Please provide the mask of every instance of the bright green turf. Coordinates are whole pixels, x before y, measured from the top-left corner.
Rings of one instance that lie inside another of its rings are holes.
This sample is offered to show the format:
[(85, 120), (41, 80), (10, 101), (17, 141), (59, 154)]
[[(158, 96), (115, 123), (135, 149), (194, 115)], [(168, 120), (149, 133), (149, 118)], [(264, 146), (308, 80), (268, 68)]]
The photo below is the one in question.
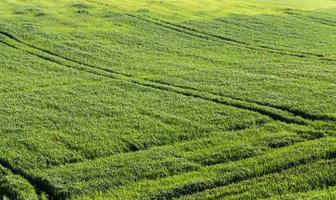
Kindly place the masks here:
[(336, 198), (335, 188), (336, 182), (336, 1), (330, 0), (282, 0), (129, 0), (119, 1), (97, 0), (44, 0), (0, 0), (0, 199), (215, 199), (253, 199), (260, 198), (283, 199), (319, 199)]

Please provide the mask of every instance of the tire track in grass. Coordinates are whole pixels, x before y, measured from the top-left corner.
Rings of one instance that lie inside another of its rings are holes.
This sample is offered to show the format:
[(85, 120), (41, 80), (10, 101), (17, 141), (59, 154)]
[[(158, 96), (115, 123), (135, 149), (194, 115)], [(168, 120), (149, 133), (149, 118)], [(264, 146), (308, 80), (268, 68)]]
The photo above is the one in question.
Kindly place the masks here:
[[(170, 155), (168, 152), (168, 158), (173, 158), (176, 156), (180, 159), (186, 159), (186, 161), (193, 163), (198, 166), (199, 165), (206, 167), (210, 167), (219, 165), (231, 162), (242, 161), (257, 156), (261, 156), (269, 150), (280, 149), (288, 147), (309, 141), (317, 140), (322, 138), (314, 138), (310, 140), (303, 140), (305, 141), (298, 140), (288, 143), (284, 145), (277, 146), (273, 146), (267, 143), (267, 139), (260, 144), (266, 147), (269, 147), (269, 149), (265, 149), (261, 148), (260, 152), (256, 153), (248, 154), (239, 158), (235, 156), (229, 157), (220, 162), (211, 163), (205, 164), (192, 159), (188, 157), (184, 158), (174, 154)], [(61, 199), (65, 199), (74, 195), (69, 191), (65, 192), (61, 192), (56, 189), (51, 189), (55, 187), (55, 183), (48, 181), (51, 180), (57, 179), (57, 176), (53, 177), (49, 177), (49, 179), (44, 178), (45, 176), (38, 175), (39, 180), (47, 185), (52, 188), (49, 190), (54, 192), (53, 196), (57, 196)], [(52, 170), (48, 173), (54, 174), (58, 174), (57, 171), (59, 167), (68, 168), (75, 169), (78, 173), (82, 170), (89, 170), (84, 167), (77, 168), (81, 165), (85, 166), (85, 163), (92, 163), (88, 165), (90, 166), (94, 162), (99, 163), (100, 158), (93, 161), (90, 160), (82, 162), (76, 163), (69, 163), (69, 165), (57, 166), (46, 170)], [(138, 154), (142, 154), (146, 155), (148, 152), (157, 153), (161, 150), (157, 149), (155, 150), (148, 150), (123, 154), (127, 156), (131, 155), (135, 156)], [(128, 183), (125, 183), (121, 185), (111, 185), (106, 187), (105, 189), (117, 187), (125, 186), (130, 183), (135, 183), (139, 180), (145, 180), (143, 179), (136, 179)], [(166, 178), (171, 177), (178, 174), (168, 174), (167, 176), (159, 177), (152, 177), (144, 178), (147, 180), (157, 180), (160, 178)], [(191, 169), (186, 171), (179, 174), (180, 175), (192, 172), (195, 172), (199, 169)], [(118, 154), (110, 157), (104, 158), (105, 162), (110, 158), (117, 156), (119, 157), (123, 155)], [(252, 144), (259, 144), (255, 141), (257, 143), (251, 142), (250, 146), (255, 146)], [(183, 149), (182, 143), (178, 148)], [(241, 152), (237, 152), (237, 156), (241, 154)], [(167, 151), (170, 151), (166, 149), (167, 150), (163, 150), (163, 153)], [(90, 186), (94, 188), (94, 185)], [(130, 160), (134, 159), (128, 158)], [(80, 192), (82, 195), (84, 194)]]
[[(288, 107), (289, 106), (274, 105), (270, 103), (257, 101), (248, 99), (239, 98), (228, 95), (224, 95), (216, 92), (208, 92), (208, 91), (205, 93), (211, 94), (216, 96), (225, 97), (231, 99), (233, 99), (239, 101), (246, 102), (272, 108), (288, 112), (288, 113), (292, 113), (294, 116), (298, 116), (312, 121), (320, 120), (329, 121), (336, 121), (336, 117), (325, 116), (321, 116), (312, 114), (302, 111)], [(190, 90), (200, 92), (205, 92), (202, 90), (198, 89), (194, 87), (190, 87), (181, 85), (178, 85), (162, 81), (151, 80), (149, 79), (145, 79), (145, 80), (175, 87), (182, 88), (186, 90)]]
[(212, 41), (217, 42), (223, 42), (227, 44), (231, 44), (243, 46), (243, 47), (248, 49), (261, 51), (265, 51), (269, 53), (273, 53), (290, 56), (301, 58), (311, 57), (311, 56), (319, 58), (323, 58), (325, 55), (313, 53), (289, 50), (278, 49), (263, 45), (253, 45), (247, 42), (238, 40), (224, 36), (210, 33), (193, 28), (167, 21), (162, 20), (147, 16), (145, 17), (128, 13), (126, 15), (133, 18), (162, 27), (168, 29), (185, 34), (203, 39)]
[[(308, 56), (312, 56), (320, 58), (324, 58), (324, 55), (315, 53), (295, 51), (291, 50), (286, 50), (274, 48), (268, 46), (260, 45), (253, 46), (253, 45), (247, 42), (238, 40), (228, 37), (222, 35), (218, 35), (198, 30), (194, 28), (188, 27), (180, 24), (176, 24), (172, 22), (166, 21), (148, 16), (145, 17), (129, 13), (122, 9), (117, 8), (122, 12), (129, 17), (137, 19), (145, 22), (150, 23), (175, 31), (195, 37), (202, 39), (209, 40), (216, 42), (220, 41), (229, 44), (239, 44), (248, 49), (254, 50), (265, 51), (271, 53), (275, 53), (283, 55), (287, 55), (302, 58), (304, 58)], [(107, 7), (111, 7), (111, 5), (106, 4), (92, 0), (87, 0), (91, 3)]]
[[(51, 62), (53, 62), (60, 65), (71, 68), (72, 69), (74, 68), (81, 71), (82, 70), (77, 68), (79, 67), (74, 67), (70, 65), (64, 64), (63, 62), (59, 62), (51, 58), (47, 57), (43, 55), (38, 54), (34, 52), (29, 51), (16, 46), (4, 41), (3, 40), (2, 42), (0, 37), (0, 42), (11, 47), (24, 52), (31, 54), (40, 58), (45, 59)], [(266, 123), (269, 120), (262, 119), (258, 119), (252, 122), (245, 125), (240, 124), (228, 127), (228, 130), (226, 131), (236, 131), (246, 129), (251, 127), (256, 124), (259, 125)], [(94, 157), (90, 158), (86, 157), (85, 160), (93, 160), (106, 157), (111, 156), (111, 154), (106, 154), (99, 157)], [(85, 68), (83, 68), (85, 72), (92, 73), (96, 74), (97, 75), (106, 77), (106, 75), (101, 73), (89, 70), (88, 70)], [(64, 142), (62, 142), (65, 146), (66, 147), (70, 150), (78, 151), (78, 149), (74, 148), (69, 144), (64, 144)], [(132, 149), (129, 151), (124, 150), (126, 151), (124, 153), (134, 152), (143, 150), (147, 150), (145, 149), (136, 149), (132, 150)], [(128, 144), (131, 146), (133, 146), (132, 142)], [(107, 77), (113, 77), (107, 74), (108, 75), (110, 76)], [(76, 163), (76, 161), (73, 162)]]
[(211, 190), (235, 184), (238, 184), (242, 182), (251, 180), (251, 179), (259, 177), (263, 177), (282, 172), (312, 163), (315, 163), (321, 160), (317, 159), (312, 161), (306, 162), (303, 161), (296, 165), (293, 165), (287, 166), (283, 169), (279, 169), (273, 170), (261, 175), (259, 175), (248, 177), (239, 177), (234, 180), (224, 181), (218, 180), (211, 182), (212, 181), (206, 182), (208, 181), (187, 184), (182, 186), (183, 187), (173, 189), (171, 190), (160, 192), (156, 194), (154, 194), (147, 199), (151, 200), (155, 200), (160, 199), (171, 200), (188, 196), (207, 191), (207, 190)]
[[(8, 170), (13, 174), (23, 178), (25, 180), (32, 186), (37, 196), (36, 195), (36, 199), (38, 199), (37, 195), (38, 196), (42, 194), (43, 193), (47, 194), (50, 198), (51, 199), (57, 199), (57, 197), (54, 197), (51, 192), (49, 192), (46, 186), (38, 181), (35, 180), (34, 177), (28, 174), (21, 170), (17, 169), (14, 167), (7, 161), (3, 159), (0, 159), (0, 166), (1, 166)], [(31, 193), (30, 195), (32, 195)]]
[[(281, 172), (292, 168), (297, 167), (314, 162), (314, 163), (321, 160), (332, 160), (336, 158), (336, 153), (334, 148), (330, 150), (325, 150), (325, 153), (322, 155), (315, 155), (313, 154), (308, 157), (304, 157), (297, 160), (289, 161), (286, 163), (273, 166), (274, 167), (266, 168), (260, 172), (256, 171), (253, 175), (253, 170), (252, 171), (242, 165), (241, 171), (235, 175), (225, 178), (225, 176), (221, 179), (218, 178), (212, 181), (199, 181), (183, 184), (178, 187), (166, 190), (160, 191), (149, 196), (148, 200), (149, 199), (153, 200), (158, 199), (172, 199), (193, 194), (198, 192), (202, 192), (207, 190), (225, 186), (238, 183), (249, 180), (254, 178)], [(249, 158), (242, 161), (248, 163), (247, 160), (251, 160), (253, 158)], [(224, 174), (228, 171), (224, 168), (220, 170), (222, 170)], [(265, 155), (257, 156), (258, 157), (262, 157)], [(309, 142), (315, 142), (314, 140)], [(300, 144), (295, 144), (300, 146)], [(290, 147), (294, 146), (292, 144)], [(288, 148), (287, 146), (283, 148)]]
[(325, 19), (317, 17), (301, 14), (299, 10), (287, 9), (283, 9), (285, 10), (282, 10), (284, 14), (294, 17), (298, 19), (304, 19), (302, 20), (312, 19), (314, 22), (329, 26), (334, 27), (335, 29), (336, 25), (336, 21), (328, 19)]
[[(166, 85), (170, 87), (174, 87), (184, 89), (193, 90), (197, 92), (207, 93), (221, 97), (229, 98), (229, 99), (256, 104), (261, 105), (259, 106), (271, 107), (275, 109), (281, 110), (286, 112), (291, 113), (296, 116), (299, 116), (305, 119), (312, 120), (327, 120), (336, 121), (336, 119), (325, 116), (320, 116), (312, 115), (308, 113), (302, 111), (291, 109), (287, 107), (283, 106), (275, 106), (271, 104), (257, 102), (255, 101), (251, 101), (230, 96), (226, 96), (219, 94), (207, 92), (195, 89), (196, 88), (187, 88), (183, 86), (179, 86), (167, 83), (168, 82), (162, 82), (151, 80), (146, 79), (142, 79), (143, 81), (155, 83), (161, 85)], [(72, 59), (66, 57), (36, 46), (28, 43), (17, 38), (11, 34), (0, 30), (0, 34), (2, 34), (19, 43), (26, 45), (31, 48), (39, 50), (47, 54), (64, 59), (65, 60), (81, 65), (86, 66), (91, 68), (105, 71), (111, 73), (115, 75), (121, 75), (130, 78), (138, 79), (139, 81), (139, 78), (134, 77), (131, 75), (125, 73), (117, 72), (113, 70), (95, 66), (90, 64), (85, 63)], [(15, 45), (10, 44), (6, 43), (7, 45), (13, 47), (11, 48), (16, 48)], [(51, 60), (44, 56), (41, 58), (51, 61)], [(41, 57), (41, 55), (39, 55), (33, 54), (36, 56)], [(62, 63), (58, 62), (56, 63), (62, 65)], [(56, 62), (54, 59), (53, 61)]]
[[(23, 51), (30, 54), (46, 60), (69, 68), (78, 70), (86, 72), (95, 74), (101, 76), (106, 77), (115, 78), (113, 75), (109, 74), (105, 74), (100, 71), (91, 70), (86, 68), (74, 67), (71, 65), (65, 64), (62, 62), (60, 62), (49, 57), (42, 55), (36, 53), (16, 46), (7, 42), (1, 40), (1, 37), (0, 39), (0, 43), (2, 43), (18, 50)], [(237, 131), (247, 129), (251, 127), (256, 124), (259, 125), (261, 125), (267, 123), (268, 120), (263, 119), (259, 119), (254, 122), (252, 122), (246, 125), (235, 125), (231, 127), (230, 128), (229, 126), (227, 131)], [(111, 156), (110, 153), (109, 155), (105, 155), (98, 158), (94, 157), (95, 158), (86, 158), (86, 160), (93, 160), (105, 157)], [(130, 151), (130, 152), (134, 152), (143, 150), (147, 150), (145, 149), (138, 149), (134, 151)], [(75, 150), (76, 149), (70, 148), (68, 149), (73, 150)], [(130, 153), (128, 152), (123, 152), (126, 153)]]
[[(230, 199), (237, 198), (238, 196), (248, 198), (246, 194), (251, 192), (252, 194), (249, 198), (262, 198), (281, 195), (286, 193), (308, 192), (313, 190), (326, 188), (335, 186), (335, 178), (331, 175), (336, 173), (334, 165), (336, 164), (336, 159), (322, 159), (322, 160), (289, 169), (283, 171), (279, 173), (264, 175), (240, 182), (214, 188), (182, 197), (181, 200), (202, 199), (221, 199), (230, 197)], [(292, 187), (279, 191), (278, 184), (283, 186), (290, 181)], [(259, 192), (267, 190), (266, 196)], [(306, 184), (307, 188), (303, 189), (302, 184)]]
[(113, 199), (172, 199), (197, 192), (201, 192), (205, 190), (241, 182), (253, 178), (279, 172), (288, 169), (320, 160), (336, 159), (336, 154), (334, 146), (335, 138), (321, 138), (319, 139), (302, 142), (268, 151), (263, 154), (244, 159), (237, 161), (207, 166), (198, 171), (188, 172), (155, 180), (145, 180), (129, 184), (120, 188), (111, 189), (107, 192), (107, 196), (103, 196), (98, 199), (106, 199), (104, 197), (109, 197)]
[[(50, 61), (58, 64), (64, 66), (71, 68), (75, 68), (72, 64), (68, 65), (63, 62), (64, 61), (59, 61), (56, 59), (51, 58), (48, 56), (46, 56), (26, 50), (21, 49), (16, 46), (6, 42), (1, 41), (5, 44), (13, 48), (19, 49), (36, 56)], [(48, 190), (43, 190), (40, 188), (42, 188), (40, 184), (35, 182), (34, 178), (31, 177), (23, 172), (20, 171), (13, 168), (13, 172), (14, 172), (27, 179), (33, 185), (35, 185), (38, 191), (43, 191), (47, 193), (49, 195)], [(96, 69), (97, 69), (97, 67), (81, 63), (81, 62), (69, 60), (68, 58), (55, 54), (47, 50), (42, 50), (44, 49), (34, 47), (34, 46), (23, 43), (24, 44), (32, 48), (35, 48), (46, 53), (53, 55), (53, 56), (62, 58), (62, 59), (70, 61), (78, 64), (79, 65), (83, 65), (92, 67)], [(107, 75), (108, 77), (117, 78), (117, 80), (119, 75), (126, 76), (126, 77), (133, 78), (132, 76), (118, 73), (111, 71), (113, 70), (108, 70), (107, 73), (111, 73), (114, 75)], [(153, 84), (146, 85), (142, 83), (137, 80), (131, 80), (126, 82), (132, 82), (139, 85), (151, 87), (153, 88)], [(186, 96), (192, 96), (197, 98), (204, 99), (205, 98), (201, 95), (199, 96), (187, 93), (186, 93), (182, 91), (179, 93), (182, 94)], [(157, 89), (168, 91), (172, 91), (176, 89), (165, 89), (165, 86), (160, 85), (162, 84), (156, 83), (159, 85)], [(92, 71), (85, 68), (85, 70), (81, 70), (91, 73), (93, 73), (95, 70)], [(106, 71), (107, 69), (102, 68), (98, 68), (100, 70)], [(94, 74), (98, 75), (102, 75), (99, 71)], [(218, 102), (211, 100), (213, 102), (224, 104), (223, 102)], [(0, 161), (0, 165), (1, 164), (7, 165), (2, 161)], [(14, 40), (21, 43), (20, 40)], [(244, 108), (241, 109), (245, 109), (249, 110), (250, 109)], [(176, 87), (174, 86), (169, 86), (172, 87)], [(52, 197), (52, 195), (49, 196)], [(76, 69), (78, 68), (77, 66)], [(234, 106), (237, 107), (239, 106)]]
[(9, 169), (4, 167), (5, 166), (0, 165), (0, 199), (6, 199), (25, 200), (27, 199), (32, 200), (36, 200), (38, 199), (38, 195), (36, 192), (34, 187), (23, 177), (14, 173)]
[[(43, 185), (43, 189), (45, 189), (41, 192), (46, 192), (51, 199), (67, 199), (71, 196), (65, 193), (60, 193), (53, 183), (46, 179), (42, 176), (35, 176), (33, 173), (31, 176), (33, 181), (38, 185)], [(45, 170), (51, 170), (56, 169), (61, 167), (72, 166), (71, 169), (75, 165), (79, 165), (87, 163), (97, 162), (98, 164), (99, 160), (107, 160), (110, 158), (115, 157), (119, 157), (124, 155), (126, 156), (138, 154), (142, 154), (146, 155), (148, 151), (149, 152), (158, 152), (151, 149), (147, 149), (141, 150), (143, 149), (138, 149), (135, 151), (121, 153), (114, 155), (104, 156), (97, 158), (84, 160), (79, 162), (71, 163), (67, 163), (63, 165), (57, 165), (50, 168), (45, 168)], [(164, 146), (157, 146), (158, 150), (163, 147), (164, 148), (166, 147)], [(185, 160), (191, 163), (192, 161)], [(163, 150), (163, 152), (167, 151), (168, 150)], [(183, 149), (183, 146), (179, 148)], [(148, 180), (152, 180), (154, 179), (150, 179)], [(298, 143), (300, 142), (299, 140)]]
[[(119, 8), (114, 7), (115, 9), (119, 9), (122, 12), (127, 16), (149, 23), (155, 24), (162, 27), (175, 31), (179, 32), (202, 39), (209, 41), (218, 42), (224, 42), (228, 44), (239, 44), (245, 46), (240, 46), (248, 49), (261, 51), (283, 55), (286, 55), (300, 58), (313, 57), (318, 58), (318, 60), (325, 61), (336, 62), (336, 59), (328, 58), (327, 59), (326, 55), (316, 53), (308, 52), (295, 51), (287, 49), (278, 49), (263, 45), (258, 45), (254, 46), (251, 44), (244, 41), (237, 40), (219, 35), (217, 35), (205, 32), (192, 28), (166, 21), (165, 21), (151, 17), (149, 19), (136, 15), (128, 13), (124, 10)], [(88, 2), (99, 5), (107, 7), (111, 7), (111, 5), (106, 4), (92, 0), (87, 0)], [(186, 32), (186, 30), (190, 30), (192, 32)], [(218, 39), (211, 39), (211, 37)], [(170, 24), (175, 27), (169, 26)], [(192, 33), (193, 30), (197, 31)], [(184, 31), (180, 29), (180, 26)]]
[(7, 33), (2, 35), (10, 39), (20, 45), (15, 45), (0, 38), (0, 42), (6, 45), (11, 47), (25, 52), (43, 59), (57, 64), (69, 68), (79, 70), (84, 72), (91, 73), (97, 75), (115, 79), (138, 85), (138, 86), (147, 87), (163, 91), (172, 92), (186, 96), (211, 102), (224, 105), (235, 107), (237, 108), (254, 112), (270, 117), (274, 120), (281, 121), (287, 123), (305, 124), (309, 124), (309, 119), (306, 119), (302, 116), (297, 117), (295, 114), (288, 111), (269, 107), (228, 97), (215, 95), (207, 92), (194, 90), (176, 86), (165, 83), (151, 81), (144, 79), (137, 78), (127, 74), (117, 72), (113, 70), (95, 66), (64, 57), (54, 53), (51, 54), (49, 50), (45, 50), (41, 48), (36, 48), (32, 45), (27, 45), (18, 39), (11, 39), (16, 37), (12, 35)]

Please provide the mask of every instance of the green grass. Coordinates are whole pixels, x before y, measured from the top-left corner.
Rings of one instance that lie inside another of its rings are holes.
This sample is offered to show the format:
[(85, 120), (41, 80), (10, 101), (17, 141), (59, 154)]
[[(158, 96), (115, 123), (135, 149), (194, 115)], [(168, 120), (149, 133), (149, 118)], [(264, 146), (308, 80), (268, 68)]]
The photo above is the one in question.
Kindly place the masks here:
[(96, 0), (25, 1), (19, 0), (0, 0), (0, 199), (255, 199), (259, 198), (282, 199), (335, 199), (336, 112), (336, 2), (331, 0), (314, 1), (310, 0), (266, 0), (184, 0), (130, 0), (118, 1)]

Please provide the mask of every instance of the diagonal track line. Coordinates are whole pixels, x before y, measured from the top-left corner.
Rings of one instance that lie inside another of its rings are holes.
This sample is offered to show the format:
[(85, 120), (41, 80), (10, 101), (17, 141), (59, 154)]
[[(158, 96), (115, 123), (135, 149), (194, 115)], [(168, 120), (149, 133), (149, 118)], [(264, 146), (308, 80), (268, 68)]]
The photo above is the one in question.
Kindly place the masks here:
[[(218, 162), (204, 165), (200, 164), (204, 167), (213, 167), (224, 164), (230, 162), (237, 162), (245, 160), (250, 159), (256, 156), (261, 156), (267, 152), (267, 150), (266, 150), (257, 154), (241, 158), (242, 159), (235, 159), (235, 158), (222, 162)], [(66, 193), (57, 193), (57, 189), (53, 190), (54, 186), (52, 182), (48, 181), (48, 179), (43, 179), (43, 177), (41, 177), (38, 181), (45, 184), (48, 189), (54, 193), (53, 196), (57, 196), (60, 199), (66, 199), (69, 195)], [(293, 145), (297, 145), (301, 143), (318, 140), (322, 138), (315, 138), (309, 140), (303, 141), (299, 141), (294, 143), (279, 147), (270, 147), (270, 150), (277, 151), (277, 149), (280, 149), (292, 146)], [(75, 163), (66, 163), (65, 165), (55, 166), (48, 169), (54, 169), (62, 166), (66, 166), (68, 164), (69, 166), (73, 165), (82, 164), (86, 162), (86, 161), (90, 162), (96, 160), (104, 158), (102, 157), (103, 158), (98, 158)], [(193, 171), (189, 171), (178, 174), (179, 175), (186, 174), (192, 172), (196, 172), (192, 170)], [(175, 175), (167, 175), (169, 176), (161, 177), (162, 178), (167, 178)], [(148, 180), (158, 180), (156, 179), (148, 178), (150, 179), (145, 179)], [(149, 150), (140, 150), (144, 152)], [(110, 157), (111, 156), (107, 156), (106, 158)], [(136, 153), (134, 152), (129, 152), (132, 153)], [(138, 153), (140, 152), (135, 152)], [(113, 156), (115, 155), (110, 155)]]
[(221, 96), (202, 91), (198, 91), (193, 89), (188, 89), (181, 87), (173, 85), (165, 84), (159, 82), (151, 81), (144, 79), (137, 78), (126, 74), (117, 72), (113, 70), (94, 66), (89, 64), (83, 63), (67, 58), (63, 56), (59, 56), (54, 53), (48, 53), (51, 51), (38, 48), (36, 48), (32, 45), (28, 45), (18, 39), (12, 39), (13, 36), (9, 37), (6, 35), (6, 37), (19, 44), (20, 45), (16, 45), (0, 38), (0, 42), (11, 47), (25, 52), (51, 62), (70, 68), (97, 75), (124, 81), (130, 83), (138, 85), (138, 86), (147, 87), (163, 91), (172, 92), (183, 95), (216, 103), (234, 107), (250, 111), (259, 113), (267, 116), (275, 120), (282, 121), (286, 123), (308, 124), (309, 122), (302, 116), (296, 116), (295, 114), (288, 111), (265, 106), (255, 103), (247, 102), (242, 100), (236, 99), (229, 97)]
[(49, 199), (57, 199), (55, 196), (54, 198), (52, 194), (50, 191), (46, 190), (45, 186), (38, 181), (37, 181), (30, 175), (21, 170), (14, 167), (7, 161), (3, 159), (0, 159), (0, 165), (2, 166), (11, 172), (12, 174), (20, 176), (29, 182), (30, 185), (33, 186), (34, 189), (36, 193), (37, 194), (39, 195), (44, 192), (51, 198)]
[[(180, 24), (176, 24), (172, 22), (154, 18), (149, 16), (145, 16), (147, 17), (132, 14), (120, 8), (116, 8), (118, 9), (127, 16), (139, 20), (159, 26), (168, 29), (188, 35), (209, 41), (226, 43), (227, 44), (232, 44), (252, 50), (256, 50), (261, 51), (283, 55), (291, 56), (300, 58), (304, 58), (310, 56), (320, 58), (324, 58), (325, 56), (321, 54), (314, 53), (280, 49), (267, 46), (263, 45), (253, 45), (247, 42), (238, 40), (228, 37), (221, 35), (214, 34), (203, 31), (193, 28), (185, 26)], [(111, 5), (106, 4), (92, 0), (87, 0), (88, 2), (106, 7), (111, 7)], [(320, 60), (326, 60), (325, 58)]]
[(293, 10), (289, 9), (285, 10), (287, 9), (283, 10), (283, 11), (286, 15), (294, 17), (298, 19), (305, 19), (303, 20), (309, 19), (313, 20), (313, 22), (322, 24), (327, 26), (334, 27), (335, 29), (336, 25), (336, 21), (328, 19), (325, 19), (313, 16), (301, 14), (300, 12)]
[[(245, 178), (240, 178), (236, 180), (226, 183), (222, 183), (226, 181), (221, 181), (219, 180), (209, 184), (210, 183), (204, 182), (200, 182), (183, 186), (186, 188), (182, 188), (182, 192), (180, 192), (181, 189), (177, 190), (178, 188), (166, 192), (160, 193), (156, 196), (148, 199), (152, 199), (150, 200), (160, 199), (160, 197), (164, 197), (166, 199), (172, 199), (184, 197), (201, 193), (210, 190), (219, 189), (225, 187), (226, 187), (244, 182), (249, 181), (256, 178), (261, 178), (276, 174), (282, 173), (292, 169), (298, 168), (302, 166), (313, 164), (322, 161), (332, 161), (335, 159), (327, 157), (323, 157), (325, 158), (316, 158), (311, 161), (305, 162), (300, 163), (296, 165), (291, 165), (283, 169), (275, 170), (266, 173), (261, 175), (247, 177)], [(193, 191), (186, 191), (189, 189), (193, 190), (192, 189), (193, 186), (197, 187), (197, 189)], [(226, 196), (222, 196), (219, 198), (224, 198), (224, 200)], [(174, 190), (175, 192), (176, 190), (178, 194), (174, 194)]]
[[(259, 101), (246, 99), (234, 97), (229, 95), (224, 95), (219, 93), (213, 92), (207, 92), (205, 93), (211, 94), (217, 96), (224, 97), (235, 100), (249, 103), (256, 104), (262, 106), (268, 107), (291, 113), (295, 116), (299, 116), (305, 119), (313, 121), (317, 120), (332, 121), (336, 121), (336, 117), (323, 116), (311, 114), (309, 113), (285, 106), (274, 105), (266, 102), (261, 102)], [(194, 87), (190, 87), (186, 86), (173, 84), (165, 82), (146, 79), (144, 80), (146, 80), (171, 86), (199, 92), (204, 92), (203, 90), (198, 89)]]
[(323, 160), (333, 160), (334, 158), (331, 152), (328, 152), (327, 155), (321, 156), (320, 157), (302, 158), (293, 162), (290, 162), (281, 167), (266, 170), (260, 173), (244, 176), (237, 176), (236, 178), (232, 178), (228, 180), (224, 179), (223, 180), (219, 179), (211, 181), (202, 181), (190, 183), (185, 184), (180, 187), (173, 188), (169, 190), (157, 193), (147, 199), (155, 200), (156, 199), (173, 199), (197, 193), (198, 192), (202, 192), (210, 189), (214, 189), (220, 187), (224, 187), (230, 185), (235, 184), (255, 178), (277, 173), (280, 173), (284, 171), (307, 164), (314, 163)]
[(278, 49), (263, 45), (253, 45), (247, 42), (238, 40), (220, 35), (215, 34), (202, 31), (182, 25), (173, 23), (171, 22), (162, 20), (147, 16), (145, 17), (128, 13), (126, 13), (127, 16), (143, 21), (150, 23), (175, 31), (192, 36), (207, 40), (211, 40), (215, 42), (223, 42), (227, 44), (231, 44), (243, 46), (243, 47), (248, 49), (261, 51), (265, 51), (269, 53), (273, 53), (285, 55), (302, 58), (309, 56), (320, 58), (324, 58), (324, 55), (314, 53), (297, 51), (289, 50)]

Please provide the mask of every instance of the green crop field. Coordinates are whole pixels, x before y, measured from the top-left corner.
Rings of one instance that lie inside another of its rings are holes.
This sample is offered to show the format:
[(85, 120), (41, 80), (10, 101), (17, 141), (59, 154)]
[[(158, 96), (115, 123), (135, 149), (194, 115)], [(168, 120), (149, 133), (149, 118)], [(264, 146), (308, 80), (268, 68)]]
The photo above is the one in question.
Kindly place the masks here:
[(336, 0), (104, 0), (0, 0), (0, 200), (65, 200), (114, 199), (123, 200), (144, 199), (148, 200), (189, 199), (336, 199)]

